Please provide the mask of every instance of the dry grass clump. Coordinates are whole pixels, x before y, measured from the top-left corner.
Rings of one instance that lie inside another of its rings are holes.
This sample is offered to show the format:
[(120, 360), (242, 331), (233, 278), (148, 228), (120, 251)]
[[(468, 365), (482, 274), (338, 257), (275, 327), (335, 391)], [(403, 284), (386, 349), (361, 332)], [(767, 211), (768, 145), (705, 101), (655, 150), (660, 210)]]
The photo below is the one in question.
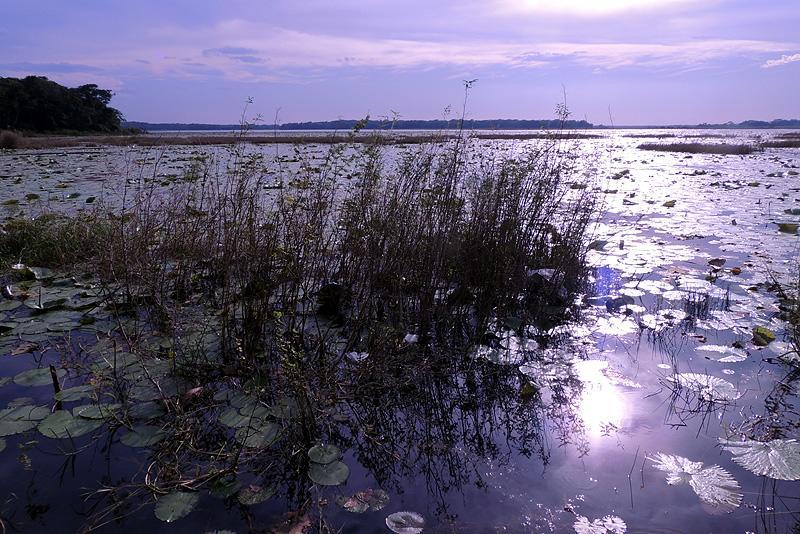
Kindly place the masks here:
[(767, 148), (800, 148), (800, 137), (796, 138), (788, 137), (784, 140), (780, 140), (766, 141), (761, 143), (761, 146)]
[[(253, 364), (254, 357), (280, 362), (291, 345), (292, 353), (324, 355), (333, 341), (339, 356), (351, 350), (393, 351), (407, 333), (418, 333), (421, 342), (463, 343), (482, 334), (490, 317), (516, 316), (528, 325), (549, 313), (563, 313), (568, 306), (568, 291), (578, 289), (584, 274), (585, 231), (595, 209), (591, 190), (569, 188), (570, 164), (555, 142), (547, 143), (514, 160), (496, 160), (490, 156), (467, 164), (466, 139), (459, 139), (446, 146), (436, 143), (415, 147), (388, 163), (381, 144), (333, 145), (322, 163), (304, 162), (299, 173), (279, 175), (283, 187), (274, 189), (275, 176), (261, 176), (259, 163), (248, 155), (243, 145), (235, 145), (231, 170), (218, 174), (210, 162), (199, 178), (163, 196), (150, 189), (140, 190), (102, 257), (111, 280), (131, 286), (131, 294), (146, 290), (169, 326), (171, 309), (192, 299), (217, 309), (229, 357)], [(545, 277), (531, 271), (550, 268)]]
[(20, 142), (21, 140), (19, 135), (13, 132), (9, 131), (0, 131), (0, 149), (15, 149), (20, 147)]
[(653, 151), (677, 152), (681, 153), (702, 154), (741, 155), (746, 155), (757, 151), (759, 148), (751, 145), (740, 145), (717, 143), (643, 143), (638, 146), (639, 149)]

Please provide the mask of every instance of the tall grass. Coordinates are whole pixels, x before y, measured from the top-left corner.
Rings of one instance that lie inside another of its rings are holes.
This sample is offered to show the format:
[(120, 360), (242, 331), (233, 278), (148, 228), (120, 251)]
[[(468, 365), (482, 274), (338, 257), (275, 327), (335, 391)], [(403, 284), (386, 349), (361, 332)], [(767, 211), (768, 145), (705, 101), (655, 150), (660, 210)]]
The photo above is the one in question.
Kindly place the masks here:
[[(445, 144), (423, 144), (389, 158), (383, 143), (332, 145), (321, 163), (303, 159), (299, 171), (279, 170), (280, 188), (274, 189), (275, 176), (262, 175), (259, 160), (241, 143), (232, 148), (231, 163), (220, 173), (220, 162), (206, 161), (202, 169), (193, 169), (193, 178), (165, 195), (151, 188), (138, 190), (121, 218), (102, 260), (106, 277), (136, 293), (147, 292), (169, 329), (177, 303), (193, 300), (218, 311), (228, 360), (247, 361), (272, 355), (279, 360), (288, 339), (305, 354), (329, 351), (332, 332), (338, 356), (350, 350), (393, 351), (407, 333), (417, 334), (422, 342), (463, 343), (481, 334), (489, 317), (517, 316), (530, 323), (543, 313), (564, 309), (566, 291), (578, 289), (583, 275), (584, 234), (595, 207), (590, 191), (569, 188), (570, 161), (558, 140), (546, 141), (512, 159), (471, 153), (469, 139), (461, 138)], [(548, 268), (546, 280), (531, 271)]]

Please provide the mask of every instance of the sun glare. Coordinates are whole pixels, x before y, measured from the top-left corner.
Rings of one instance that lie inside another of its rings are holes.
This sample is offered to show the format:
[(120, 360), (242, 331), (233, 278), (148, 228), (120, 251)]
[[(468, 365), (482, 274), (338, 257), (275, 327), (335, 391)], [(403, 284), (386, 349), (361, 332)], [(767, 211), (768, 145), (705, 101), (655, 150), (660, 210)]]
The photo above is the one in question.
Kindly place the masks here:
[(512, 0), (508, 2), (526, 10), (538, 12), (563, 13), (591, 16), (596, 15), (603, 15), (624, 12), (630, 10), (658, 8), (683, 3), (687, 3), (692, 0), (562, 0)]

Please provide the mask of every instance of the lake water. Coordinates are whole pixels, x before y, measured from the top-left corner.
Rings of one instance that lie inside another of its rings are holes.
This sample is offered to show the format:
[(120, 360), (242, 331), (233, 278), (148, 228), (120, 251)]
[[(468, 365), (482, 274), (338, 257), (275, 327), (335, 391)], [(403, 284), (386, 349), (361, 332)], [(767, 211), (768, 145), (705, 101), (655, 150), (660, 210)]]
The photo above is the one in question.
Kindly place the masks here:
[[(340, 532), (387, 532), (385, 517), (407, 509), (425, 517), (425, 532), (790, 532), (800, 526), (800, 482), (759, 476), (737, 463), (719, 441), (750, 436), (763, 441), (800, 438), (797, 368), (786, 361), (795, 358), (775, 282), (790, 287), (798, 278), (798, 239), (795, 224), (800, 223), (800, 149), (767, 149), (743, 156), (643, 151), (636, 146), (657, 135), (693, 136), (692, 142), (754, 143), (786, 132), (770, 130), (662, 131), (608, 130), (597, 139), (564, 141), (578, 157), (575, 187), (595, 188), (602, 199), (602, 214), (592, 229), (590, 290), (579, 296), (580, 320), (559, 327), (563, 342), (553, 346), (531, 346), (509, 334), (496, 352), (476, 351), (455, 361), (447, 377), (398, 368), (412, 379), (399, 391), (369, 390), (339, 411), (329, 436), (342, 450), (350, 473), (345, 484), (333, 487), (315, 486), (301, 473), (281, 472), (276, 497), (250, 507), (202, 492), (194, 513), (170, 526), (153, 517), (153, 499), (143, 498), (98, 531), (263, 532), (285, 521), (298, 494), (309, 502), (310, 530), (325, 524)], [(146, 475), (151, 448), (131, 448), (101, 427), (75, 440), (45, 438), (34, 429), (0, 438), (0, 520), (25, 532), (80, 530), (93, 510), (91, 492), (140, 480)], [(121, 206), (138, 187), (170, 187), (196, 160), (212, 155), (224, 169), (226, 147), (92, 147), (0, 153), (0, 212), (4, 217), (53, 211), (76, 213), (101, 202)], [(78, 354), (89, 333), (63, 338), (70, 316), (40, 328), (41, 318), (22, 324), (23, 308), (0, 311), (0, 321), (14, 325), (0, 340), (0, 377), (13, 377), (44, 362), (59, 362), (65, 353)], [(0, 382), (0, 405), (52, 405), (52, 389)], [(279, 180), (275, 159), (290, 170), (301, 164), (292, 145), (261, 145), (248, 150), (264, 155), (262, 172)], [(381, 510), (352, 513), (336, 503), (337, 498), (368, 489), (384, 489), (389, 501)], [(513, 153), (539, 141), (474, 140), (473, 153)], [(678, 483), (657, 467), (660, 452), (703, 464), (681, 472)], [(320, 161), (328, 148), (319, 144), (300, 147), (304, 158)], [(752, 340), (756, 326), (775, 334), (775, 340), (761, 347)], [(24, 342), (42, 344), (57, 339), (60, 350), (25, 351)], [(738, 489), (721, 477), (699, 471), (717, 465), (739, 485)], [(527, 377), (537, 392), (532, 396), (520, 391), (520, 377)], [(265, 463), (259, 476), (268, 480), (271, 466)], [(603, 525), (592, 520), (614, 516)]]

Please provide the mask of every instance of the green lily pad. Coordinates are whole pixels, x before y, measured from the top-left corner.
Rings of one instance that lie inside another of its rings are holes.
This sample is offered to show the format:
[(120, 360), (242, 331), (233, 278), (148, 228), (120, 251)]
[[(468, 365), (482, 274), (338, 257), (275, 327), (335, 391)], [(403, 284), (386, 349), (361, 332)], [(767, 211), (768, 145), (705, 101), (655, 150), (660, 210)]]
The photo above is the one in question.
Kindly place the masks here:
[(790, 234), (797, 235), (798, 231), (798, 223), (777, 223), (778, 225), (779, 232), (784, 233)]
[(162, 521), (169, 523), (185, 517), (194, 510), (199, 500), (199, 494), (181, 491), (175, 491), (159, 498), (156, 504), (154, 513), (156, 517)]
[(131, 407), (128, 414), (131, 418), (144, 420), (148, 420), (160, 417), (166, 413), (161, 403), (157, 401), (150, 401), (137, 404)]
[(8, 436), (23, 433), (36, 427), (39, 421), (45, 418), (50, 414), (50, 410), (46, 407), (26, 406), (17, 406), (19, 407), (8, 408), (0, 411), (0, 437)]
[(38, 426), (39, 432), (46, 437), (57, 439), (70, 438), (76, 438), (91, 432), (102, 426), (103, 420), (95, 420), (78, 417), (74, 417), (72, 413), (68, 411), (61, 410), (52, 414), (43, 420)]
[(238, 442), (249, 448), (262, 448), (267, 447), (276, 441), (281, 427), (274, 423), (266, 423), (256, 426), (239, 428), (236, 432), (235, 437)]
[(336, 500), (337, 504), (349, 512), (354, 513), (363, 513), (369, 510), (374, 511), (380, 510), (388, 504), (389, 500), (389, 496), (384, 490), (378, 489), (369, 489), (358, 492), (351, 497), (339, 496)]
[(753, 343), (758, 346), (767, 346), (777, 338), (774, 332), (767, 328), (762, 326), (757, 326), (753, 328)]
[(333, 444), (323, 445), (319, 444), (309, 449), (307, 453), (311, 461), (320, 464), (328, 464), (337, 460), (341, 459), (342, 455), (341, 450)]
[(275, 494), (275, 491), (274, 487), (265, 487), (257, 485), (250, 485), (239, 492), (237, 499), (242, 505), (253, 505), (258, 504), (267, 500)]
[(671, 200), (664, 202), (662, 205), (665, 207), (670, 208), (675, 207), (676, 203), (676, 200)]
[(160, 427), (152, 425), (139, 425), (131, 429), (131, 431), (124, 435), (120, 440), (123, 444), (136, 448), (150, 446), (164, 439), (166, 434)]
[(241, 482), (240, 482), (234, 478), (229, 478), (227, 479), (218, 479), (211, 483), (209, 487), (209, 491), (212, 496), (222, 499), (226, 499), (237, 493), (241, 488)]
[(415, 512), (407, 511), (401, 511), (389, 515), (385, 520), (387, 527), (397, 534), (418, 534), (422, 532), (425, 526), (425, 520), (423, 516)]
[(350, 471), (347, 465), (340, 461), (336, 461), (328, 464), (311, 463), (308, 474), (309, 478), (317, 484), (327, 486), (333, 486), (342, 484), (347, 480)]
[(81, 417), (89, 419), (107, 419), (114, 415), (114, 413), (121, 409), (123, 405), (114, 403), (110, 404), (102, 404), (84, 405), (73, 408), (72, 412), (75, 417)]
[(61, 390), (60, 392), (54, 394), (54, 400), (66, 402), (75, 401), (90, 397), (93, 390), (92, 386), (86, 385), (82, 385)]
[[(52, 378), (49, 368), (40, 368), (36, 369), (33, 369), (19, 373), (13, 379), (16, 384), (24, 386), (39, 386), (52, 385)], [(66, 371), (62, 369), (57, 369), (56, 374), (59, 379), (66, 375)]]
[(18, 300), (2, 300), (0, 303), (0, 312), (12, 311), (18, 308), (22, 305), (22, 302)]

